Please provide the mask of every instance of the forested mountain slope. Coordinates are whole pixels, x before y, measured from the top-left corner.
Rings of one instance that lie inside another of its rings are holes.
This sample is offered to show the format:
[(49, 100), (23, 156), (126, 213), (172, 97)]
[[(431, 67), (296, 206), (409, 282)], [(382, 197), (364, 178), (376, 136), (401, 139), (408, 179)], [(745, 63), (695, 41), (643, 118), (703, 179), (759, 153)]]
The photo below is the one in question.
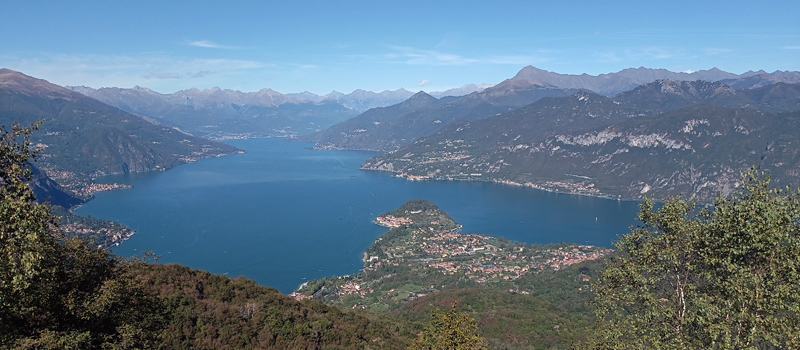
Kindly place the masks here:
[(201, 158), (218, 156), (239, 151), (235, 147), (191, 136), (173, 128), (153, 124), (139, 117), (62, 87), (3, 68), (0, 72), (0, 124), (10, 128), (13, 123), (21, 123), (24, 127), (40, 120), (39, 132), (34, 135), (35, 146), (42, 149), (35, 165), (43, 169), (46, 174), (78, 197), (87, 198), (91, 195), (92, 179), (104, 175), (167, 169), (183, 163), (196, 161)]
[(391, 152), (373, 157), (362, 166), (366, 169), (390, 171), (409, 179), (447, 179), (495, 181), (559, 191), (622, 198), (640, 198), (644, 196), (697, 195), (700, 200), (710, 201), (716, 193), (726, 194), (736, 187), (740, 172), (754, 165), (769, 172), (775, 181), (785, 184), (800, 184), (800, 156), (797, 145), (800, 140), (800, 90), (797, 85), (777, 84), (750, 90), (735, 90), (722, 83), (657, 81), (611, 98), (584, 92), (565, 97), (545, 99), (513, 111), (484, 119), (458, 122), (444, 127), (437, 132)]

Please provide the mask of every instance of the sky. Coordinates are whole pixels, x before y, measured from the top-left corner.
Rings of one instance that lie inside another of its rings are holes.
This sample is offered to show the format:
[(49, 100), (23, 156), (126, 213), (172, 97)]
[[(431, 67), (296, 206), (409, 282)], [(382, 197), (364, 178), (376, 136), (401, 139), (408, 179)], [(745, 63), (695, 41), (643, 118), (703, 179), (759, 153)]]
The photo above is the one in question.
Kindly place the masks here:
[(26, 1), (0, 0), (0, 68), (8, 68), (61, 85), (128, 88), (139, 85), (165, 94), (185, 89), (217, 87), (248, 92), (268, 88), (285, 94), (306, 91), (323, 95), (335, 90), (346, 94), (358, 88), (377, 92), (402, 88), (412, 91), (442, 91), (468, 84), (498, 84), (528, 65), (558, 73), (599, 75), (632, 67), (662, 68), (674, 71), (692, 71), (716, 68), (738, 74), (751, 70), (800, 70), (800, 0), (654, 1), (483, 1), (343, 1), (146, 1)]

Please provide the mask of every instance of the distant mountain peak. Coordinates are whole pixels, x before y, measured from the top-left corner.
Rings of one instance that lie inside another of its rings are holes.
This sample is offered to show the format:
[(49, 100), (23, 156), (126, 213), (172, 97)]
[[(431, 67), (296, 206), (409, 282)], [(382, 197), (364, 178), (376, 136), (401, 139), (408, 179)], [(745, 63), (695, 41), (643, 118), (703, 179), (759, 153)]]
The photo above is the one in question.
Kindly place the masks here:
[(264, 94), (275, 95), (279, 95), (280, 93), (276, 91), (269, 88), (264, 88), (255, 93), (258, 95)]
[(336, 90), (334, 90), (324, 96), (324, 99), (329, 100), (337, 100), (342, 97), (346, 95)]
[(423, 91), (420, 91), (413, 95), (405, 101), (399, 104), (404, 108), (410, 108), (414, 109), (425, 106), (434, 104), (439, 100), (434, 97), (430, 95)]
[(528, 65), (520, 70), (512, 79), (530, 79), (530, 77), (539, 74), (558, 74), (546, 70), (540, 69), (534, 66)]
[(420, 90), (420, 91), (416, 93), (409, 98), (409, 100), (414, 99), (432, 99), (436, 100), (437, 99), (424, 91)]

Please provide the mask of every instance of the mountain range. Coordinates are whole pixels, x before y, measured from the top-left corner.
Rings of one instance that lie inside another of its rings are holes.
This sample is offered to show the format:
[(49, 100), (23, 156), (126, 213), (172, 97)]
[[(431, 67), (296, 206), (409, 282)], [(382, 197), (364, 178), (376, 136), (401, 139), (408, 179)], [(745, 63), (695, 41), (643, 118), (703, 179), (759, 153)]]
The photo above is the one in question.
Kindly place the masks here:
[(206, 138), (217, 139), (260, 137), (280, 137), (311, 132), (345, 120), (355, 115), (354, 111), (334, 101), (328, 100), (317, 102), (302, 100), (267, 89), (249, 93), (217, 88), (202, 90), (194, 89), (184, 90), (171, 94), (161, 94), (146, 88), (136, 87), (131, 89), (111, 88), (94, 89), (85, 87), (69, 87), (73, 90), (130, 113), (146, 118), (152, 122), (178, 128), (188, 133)]
[(607, 96), (612, 96), (622, 92), (629, 91), (640, 85), (663, 79), (687, 81), (701, 80), (713, 82), (722, 81), (738, 89), (744, 89), (763, 86), (778, 82), (793, 83), (800, 83), (800, 72), (780, 71), (769, 73), (762, 71), (749, 71), (739, 75), (723, 71), (716, 68), (691, 72), (673, 72), (663, 69), (651, 69), (642, 67), (625, 69), (618, 72), (594, 76), (586, 74), (576, 75), (559, 74), (539, 69), (531, 66), (527, 66), (518, 72), (511, 80), (526, 80), (559, 87), (589, 90)]
[[(637, 68), (598, 76), (557, 74), (528, 66), (522, 69), (515, 76), (496, 85), (460, 98), (449, 97), (412, 110), (407, 107), (397, 108), (393, 106), (367, 111), (353, 118), (316, 133), (299, 137), (300, 140), (317, 142), (317, 147), (390, 151), (434, 132), (440, 127), (454, 121), (480, 119), (508, 112), (534, 102), (545, 97), (567, 96), (580, 90), (591, 91), (602, 95), (617, 91), (630, 91), (641, 85), (658, 80), (692, 81), (701, 78), (707, 81), (718, 82), (725, 79), (727, 89), (734, 90), (728, 84), (735, 84), (742, 90), (784, 82), (793, 83), (800, 82), (800, 72), (777, 72), (770, 74), (759, 71), (738, 75), (715, 69), (690, 73), (676, 73), (661, 69)], [(708, 92), (688, 91), (699, 96)], [(778, 95), (774, 103), (782, 103)]]
[[(174, 128), (156, 124), (63, 87), (7, 69), (0, 69), (0, 125), (9, 127), (16, 122), (25, 127), (41, 120), (39, 130), (32, 135), (32, 140), (41, 151), (34, 165), (44, 171), (42, 175), (55, 180), (66, 192), (75, 197), (85, 199), (91, 195), (90, 186), (95, 178), (104, 175), (167, 169), (183, 163), (195, 161), (200, 158), (218, 156), (239, 151), (235, 147), (189, 135)], [(50, 183), (44, 178), (43, 183)]]
[[(410, 98), (415, 93), (402, 89), (377, 93), (358, 89), (348, 95), (335, 91), (325, 95), (318, 95), (308, 92), (283, 94), (270, 89), (263, 89), (257, 92), (243, 92), (215, 87), (203, 90), (193, 89), (184, 90), (169, 94), (163, 94), (141, 87), (126, 89), (113, 87), (96, 89), (82, 86), (71, 86), (70, 89), (126, 111), (159, 123), (172, 126), (198, 136), (213, 139), (247, 138), (252, 137), (279, 137), (303, 135), (318, 131), (345, 120), (369, 109), (396, 104)], [(484, 89), (485, 85), (470, 84), (435, 94), (438, 96), (461, 95)]]
[(509, 112), (481, 119), (455, 122), (390, 152), (376, 156), (364, 163), (363, 169), (390, 171), (409, 179), (451, 179), (493, 181), (559, 191), (622, 198), (639, 198), (643, 196), (694, 195), (701, 200), (710, 201), (716, 193), (728, 194), (736, 187), (740, 171), (754, 165), (766, 171), (780, 184), (800, 185), (800, 152), (797, 148), (800, 122), (800, 85), (779, 83), (747, 90), (736, 90), (720, 82), (659, 80), (619, 94), (612, 98), (585, 91), (566, 96), (546, 98)]
[(576, 91), (537, 84), (520, 84), (516, 81), (506, 81), (500, 84), (460, 98), (452, 97), (436, 98), (423, 92), (419, 92), (407, 100), (397, 105), (369, 110), (360, 115), (322, 131), (298, 139), (316, 142), (319, 148), (337, 148), (388, 151), (409, 143), (420, 137), (430, 134), (443, 126), (456, 121), (478, 119), (506, 112), (545, 97), (567, 95)]
[[(232, 147), (189, 136), (194, 135), (212, 139), (281, 136), (316, 142), (318, 148), (360, 149), (387, 152), (364, 163), (364, 169), (387, 170), (411, 179), (464, 179), (505, 182), (570, 192), (636, 198), (646, 193), (657, 195), (697, 190), (676, 179), (674, 169), (684, 167), (727, 169), (702, 172), (707, 194), (730, 189), (745, 163), (767, 165), (710, 147), (670, 134), (690, 123), (713, 123), (719, 127), (727, 115), (747, 116), (746, 123), (757, 124), (759, 117), (785, 121), (785, 130), (766, 130), (745, 134), (719, 129), (711, 133), (727, 135), (726, 142), (737, 143), (756, 136), (792, 139), (792, 112), (800, 110), (797, 89), (800, 73), (751, 71), (739, 75), (715, 69), (693, 72), (672, 72), (662, 69), (632, 68), (599, 76), (558, 74), (528, 66), (496, 86), (470, 85), (436, 94), (412, 93), (403, 89), (378, 93), (361, 90), (345, 95), (335, 91), (323, 96), (310, 93), (284, 94), (268, 89), (247, 93), (217, 88), (162, 94), (140, 86), (131, 89), (74, 87), (64, 88), (8, 70), (2, 70), (3, 122), (45, 120), (39, 146), (49, 148), (40, 161), (45, 173), (69, 192), (77, 193), (95, 177), (105, 174), (163, 169), (201, 157), (235, 152)], [(648, 153), (659, 164), (647, 170), (632, 166), (646, 163), (627, 147), (610, 150), (563, 143), (587, 135), (606, 137), (612, 133), (618, 142), (648, 135), (661, 135), (645, 143), (654, 147), (680, 139), (696, 158), (693, 164), (677, 151)], [(772, 143), (758, 147), (782, 153), (774, 163), (792, 169), (790, 144)], [(634, 127), (631, 120), (643, 120), (673, 120), (673, 129), (661, 130), (652, 122)], [(566, 153), (559, 158), (535, 153), (543, 147), (557, 147), (551, 155)], [(628, 159), (619, 164), (599, 159), (612, 159)], [(43, 186), (59, 197), (58, 188)], [(757, 150), (747, 148), (747, 154), (759, 154)], [(796, 180), (782, 177), (789, 184)]]
[[(318, 135), (306, 136), (346, 121), (373, 108), (388, 107), (410, 98), (416, 93), (403, 89), (374, 92), (359, 89), (347, 94), (334, 91), (323, 96), (307, 92), (283, 94), (266, 88), (256, 92), (245, 92), (216, 88), (202, 90), (190, 89), (164, 95), (140, 86), (128, 89), (114, 87), (97, 89), (72, 85), (73, 90), (154, 122), (177, 128), (197, 136), (213, 139), (260, 137), (298, 137), (319, 142), (327, 147), (387, 150), (432, 132), (445, 121), (437, 118), (416, 122), (415, 130), (388, 138), (383, 131), (387, 126), (364, 127), (357, 122), (350, 122)], [(494, 86), (486, 84), (471, 84), (441, 92), (430, 92), (430, 96), (452, 102), (452, 98), (470, 95), (495, 107), (472, 109), (477, 104), (464, 101), (453, 105), (463, 110), (454, 111), (454, 119), (470, 119), (503, 112), (530, 103), (543, 96), (567, 95), (582, 89), (610, 96), (659, 79), (721, 81), (737, 89), (747, 89), (781, 82), (800, 83), (800, 72), (775, 72), (751, 71), (739, 75), (714, 69), (688, 73), (667, 71), (663, 69), (631, 68), (617, 72), (595, 76), (558, 74), (528, 66), (522, 69), (513, 77)], [(437, 124), (421, 126), (437, 120)], [(348, 124), (358, 126), (347, 130)]]

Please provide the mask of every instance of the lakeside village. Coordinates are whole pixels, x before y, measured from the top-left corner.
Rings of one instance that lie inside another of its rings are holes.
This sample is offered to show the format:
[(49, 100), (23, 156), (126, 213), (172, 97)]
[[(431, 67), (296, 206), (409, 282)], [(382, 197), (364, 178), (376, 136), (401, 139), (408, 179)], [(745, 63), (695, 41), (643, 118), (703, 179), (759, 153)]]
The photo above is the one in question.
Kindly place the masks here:
[[(452, 275), (460, 271), (480, 283), (489, 282), (494, 279), (514, 280), (531, 271), (540, 271), (548, 268), (558, 270), (566, 266), (584, 261), (598, 259), (612, 250), (585, 245), (571, 245), (564, 247), (541, 249), (538, 253), (530, 256), (524, 254), (526, 247), (517, 245), (507, 252), (495, 245), (488, 243), (497, 238), (476, 234), (460, 234), (460, 225), (456, 230), (437, 230), (432, 226), (418, 229), (412, 232), (411, 241), (415, 246), (402, 246), (389, 247), (385, 252), (388, 258), (384, 263), (398, 266), (400, 261), (410, 260), (418, 256), (420, 261), (427, 262), (427, 266), (438, 270), (442, 273)], [(387, 228), (396, 228), (413, 224), (412, 218), (387, 215), (376, 218), (376, 223)], [(371, 256), (367, 259), (370, 264), (367, 269), (375, 270), (383, 264), (378, 256)], [(473, 256), (468, 259), (454, 259), (460, 256)], [(439, 224), (434, 221), (433, 225)]]
[[(83, 218), (69, 217), (71, 218), (62, 219), (58, 229), (69, 236), (93, 237), (93, 241), (97, 244), (98, 248), (108, 248), (118, 245), (132, 236), (135, 231), (123, 225), (114, 222), (90, 218)], [(105, 183), (82, 182), (73, 187), (72, 192), (77, 194), (82, 198), (91, 198), (96, 193), (110, 190), (131, 188), (131, 185), (114, 183), (105, 184)]]
[[(306, 283), (290, 295), (299, 300), (316, 298), (327, 302), (379, 310), (389, 308), (435, 291), (459, 286), (504, 283), (512, 293), (529, 294), (530, 291), (515, 285), (514, 281), (527, 274), (548, 270), (558, 270), (567, 266), (589, 260), (597, 259), (610, 253), (611, 249), (585, 245), (531, 246), (485, 235), (460, 233), (461, 227), (437, 209), (426, 214), (421, 210), (408, 211), (408, 215), (397, 215), (387, 214), (376, 218), (375, 223), (392, 229), (378, 239), (367, 251), (364, 257), (365, 267), (357, 274), (329, 278)], [(589, 277), (583, 276), (583, 281), (588, 285)]]
[[(44, 170), (49, 177), (61, 185), (63, 189), (69, 192), (76, 197), (86, 200), (91, 198), (95, 193), (100, 192), (113, 190), (130, 188), (132, 185), (115, 183), (96, 183), (92, 181), (88, 181), (72, 172), (63, 170), (59, 170), (54, 167), (42, 165), (40, 169)], [(101, 176), (106, 174), (98, 174)]]
[[(120, 224), (109, 221), (94, 219), (90, 217), (84, 218), (73, 215), (66, 214), (60, 219), (58, 230), (68, 236), (88, 237), (99, 247), (107, 248), (118, 245), (132, 236), (135, 231)], [(97, 183), (85, 180), (70, 171), (57, 170), (53, 167), (41, 166), (50, 178), (61, 184), (64, 190), (85, 201), (91, 199), (95, 193), (114, 190), (131, 188), (130, 184), (108, 183)]]
[[(397, 177), (410, 181), (442, 180), (449, 181), (455, 180), (466, 181), (485, 181), (520, 187), (525, 187), (552, 192), (566, 193), (616, 199), (620, 197), (602, 193), (595, 185), (590, 177), (571, 174), (565, 174), (570, 178), (562, 180), (552, 180), (540, 182), (526, 181), (519, 179), (509, 179), (499, 173), (501, 168), (509, 165), (504, 158), (494, 161), (480, 160), (473, 155), (470, 150), (474, 146), (463, 139), (452, 140), (448, 139), (438, 143), (444, 148), (434, 152), (427, 152), (412, 158), (414, 153), (409, 153), (400, 158), (387, 161), (380, 160), (373, 164), (367, 166), (368, 169), (390, 171)], [(525, 144), (519, 144), (515, 146), (506, 146), (502, 149), (512, 152), (522, 149), (527, 149), (532, 146)], [(414, 168), (414, 172), (402, 171), (403, 168)], [(465, 172), (461, 169), (472, 169), (472, 172)], [(325, 149), (324, 145), (319, 147)]]
[(67, 222), (59, 225), (58, 230), (70, 236), (93, 237), (97, 238), (95, 242), (98, 248), (108, 248), (112, 246), (117, 246), (122, 242), (130, 238), (135, 232), (135, 231), (120, 224), (103, 223), (104, 226), (88, 224), (84, 222)]
[(453, 181), (451, 180), (472, 181), (489, 181), (506, 185), (518, 187), (526, 187), (551, 192), (565, 193), (603, 198), (619, 199), (619, 195), (615, 196), (603, 194), (600, 190), (594, 187), (594, 184), (588, 181), (546, 181), (539, 183), (529, 181), (527, 182), (520, 182), (504, 179), (484, 178), (483, 173), (460, 173), (452, 175), (413, 175), (405, 172), (394, 174), (394, 176), (410, 181), (440, 180)]

